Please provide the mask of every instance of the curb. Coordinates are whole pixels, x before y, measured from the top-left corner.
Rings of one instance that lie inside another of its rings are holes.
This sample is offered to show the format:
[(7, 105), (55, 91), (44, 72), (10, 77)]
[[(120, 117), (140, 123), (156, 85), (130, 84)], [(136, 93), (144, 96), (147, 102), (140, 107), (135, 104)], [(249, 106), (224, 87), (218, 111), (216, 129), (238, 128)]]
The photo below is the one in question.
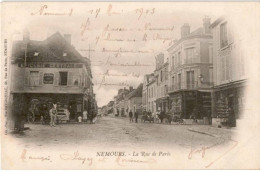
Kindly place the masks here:
[(202, 131), (192, 129), (188, 128), (188, 132), (189, 131), (202, 134), (207, 135), (213, 137), (220, 137), (217, 135), (213, 134)]

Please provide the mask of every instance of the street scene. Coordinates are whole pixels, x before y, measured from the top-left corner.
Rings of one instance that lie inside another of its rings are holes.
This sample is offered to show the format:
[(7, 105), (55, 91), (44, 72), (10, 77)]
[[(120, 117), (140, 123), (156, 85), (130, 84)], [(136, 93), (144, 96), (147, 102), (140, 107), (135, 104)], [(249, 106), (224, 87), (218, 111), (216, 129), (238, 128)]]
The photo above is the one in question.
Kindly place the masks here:
[(122, 149), (161, 148), (180, 151), (185, 150), (185, 157), (191, 158), (193, 153), (200, 154), (203, 159), (206, 150), (214, 150), (214, 154), (206, 159), (213, 160), (213, 155), (219, 152), (219, 156), (237, 146), (237, 136), (243, 134), (239, 131), (247, 106), (246, 90), (249, 79), (249, 70), (246, 59), (250, 53), (245, 49), (244, 38), (238, 32), (240, 25), (232, 20), (232, 16), (226, 16), (210, 11), (201, 12), (172, 10), (171, 6), (161, 5), (136, 6), (132, 4), (126, 9), (124, 5), (119, 3), (101, 3), (99, 7), (93, 3), (78, 9), (78, 6), (65, 4), (63, 9), (59, 11), (50, 4), (38, 4), (31, 8), (29, 14), (25, 8), (18, 8), (17, 14), (26, 14), (31, 21), (27, 22), (19, 20), (20, 16), (15, 16), (20, 23), (14, 26), (14, 31), (11, 35), (12, 40), (7, 40), (10, 57), (8, 61), (8, 87), (6, 91), (6, 109), (4, 125), (5, 135), (15, 142), (16, 146), (25, 150), (46, 151), (51, 148), (55, 151), (66, 148), (76, 150), (82, 146), (84, 151), (93, 151), (97, 148), (105, 149), (118, 148)]
[(44, 149), (47, 146), (51, 148), (55, 148), (59, 146), (67, 147), (72, 146), (81, 146), (102, 148), (107, 146), (111, 146), (111, 148), (123, 148), (130, 145), (132, 149), (143, 147), (158, 147), (190, 149), (191, 145), (196, 148), (206, 146), (211, 146), (218, 143), (222, 145), (231, 143), (232, 136), (236, 131), (228, 129), (217, 129), (213, 127), (196, 125), (189, 126), (185, 125), (152, 124), (148, 123), (135, 123), (131, 124), (126, 118), (118, 118), (107, 116), (98, 119), (94, 125), (78, 124), (66, 124), (60, 125), (55, 128), (53, 128), (47, 125), (44, 126), (35, 124), (29, 124), (30, 129), (24, 131), (24, 133), (12, 134), (19, 139), (18, 143), (19, 147), (24, 147), (28, 149), (40, 148)]

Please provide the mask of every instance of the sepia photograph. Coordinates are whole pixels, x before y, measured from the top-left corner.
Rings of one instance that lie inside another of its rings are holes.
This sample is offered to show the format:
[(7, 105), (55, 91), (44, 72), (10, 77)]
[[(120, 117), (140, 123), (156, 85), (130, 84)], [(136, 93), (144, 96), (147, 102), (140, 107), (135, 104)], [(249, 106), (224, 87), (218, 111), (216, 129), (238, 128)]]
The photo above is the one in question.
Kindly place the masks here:
[(260, 103), (259, 89), (260, 51), (260, 7), (259, 2), (1, 2), (1, 146), (1, 157), (2, 169), (14, 170), (23, 169), (133, 169), (146, 169), (260, 169)]

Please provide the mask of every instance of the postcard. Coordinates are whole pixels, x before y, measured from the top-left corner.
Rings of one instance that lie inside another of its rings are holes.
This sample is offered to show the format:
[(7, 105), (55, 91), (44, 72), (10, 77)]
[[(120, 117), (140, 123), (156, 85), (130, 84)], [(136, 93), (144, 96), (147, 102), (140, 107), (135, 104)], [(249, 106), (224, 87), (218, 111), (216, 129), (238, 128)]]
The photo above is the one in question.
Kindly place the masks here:
[(2, 2), (1, 7), (1, 153), (2, 169), (85, 169), (89, 170), (96, 169), (150, 170), (159, 169), (260, 169), (260, 105), (259, 80), (260, 60), (260, 7), (259, 2)]

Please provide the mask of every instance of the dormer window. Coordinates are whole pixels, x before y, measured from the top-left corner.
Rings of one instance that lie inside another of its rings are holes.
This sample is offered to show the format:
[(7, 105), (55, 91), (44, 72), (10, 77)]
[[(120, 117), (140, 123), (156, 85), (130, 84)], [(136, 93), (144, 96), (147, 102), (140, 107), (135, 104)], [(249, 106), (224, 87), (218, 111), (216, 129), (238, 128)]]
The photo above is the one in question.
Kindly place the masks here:
[(39, 52), (35, 52), (34, 55), (34, 56), (38, 56), (39, 54)]
[(65, 51), (63, 54), (64, 57), (68, 55), (67, 54)]

